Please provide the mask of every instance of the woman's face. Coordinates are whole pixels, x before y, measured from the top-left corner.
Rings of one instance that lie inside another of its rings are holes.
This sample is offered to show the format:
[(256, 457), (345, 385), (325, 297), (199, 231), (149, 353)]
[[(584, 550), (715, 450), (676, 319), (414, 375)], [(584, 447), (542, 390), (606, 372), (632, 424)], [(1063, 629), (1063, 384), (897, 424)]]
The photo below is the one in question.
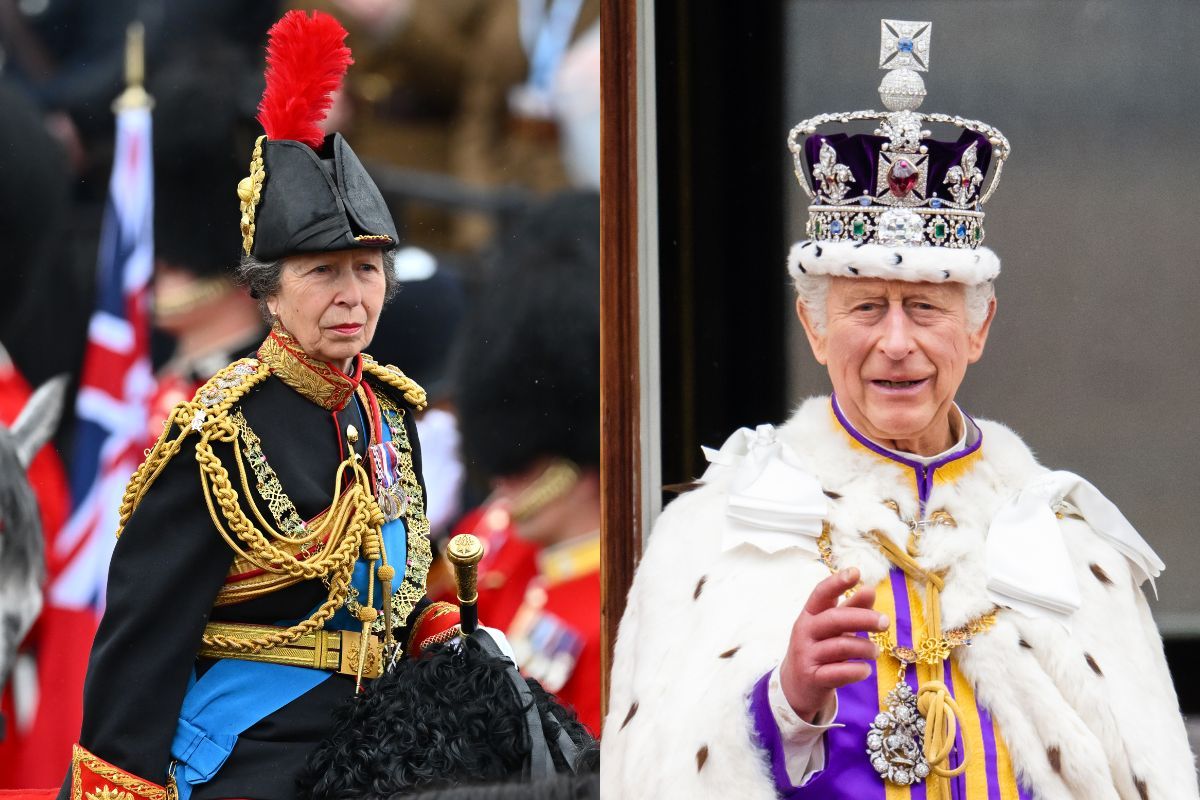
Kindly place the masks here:
[(266, 299), (268, 307), (309, 356), (347, 371), (353, 358), (366, 348), (373, 337), (386, 292), (382, 250), (375, 248), (358, 248), (323, 253), (298, 254), (284, 258), (278, 293)]

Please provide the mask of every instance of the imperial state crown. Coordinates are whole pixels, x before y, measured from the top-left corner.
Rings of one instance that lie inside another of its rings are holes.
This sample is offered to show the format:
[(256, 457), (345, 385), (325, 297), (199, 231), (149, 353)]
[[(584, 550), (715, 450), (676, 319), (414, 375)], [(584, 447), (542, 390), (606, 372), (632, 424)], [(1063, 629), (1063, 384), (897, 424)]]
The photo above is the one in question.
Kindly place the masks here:
[[(878, 90), (886, 112), (870, 110), (823, 114), (800, 121), (787, 136), (797, 179), (811, 201), (806, 229), (807, 241), (796, 245), (788, 262), (794, 273), (838, 274), (913, 280), (979, 282), (993, 279), (999, 271), (999, 258), (981, 245), (985, 237), (983, 205), (993, 194), (1011, 148), (1006, 137), (991, 125), (959, 116), (918, 112), (926, 93), (921, 73), (929, 70), (931, 22), (881, 20), (880, 68), (887, 70)], [(824, 133), (817, 130), (832, 123), (846, 124), (858, 121), (878, 121), (874, 134)], [(961, 129), (957, 139), (950, 141), (932, 139), (926, 123), (944, 123)]]

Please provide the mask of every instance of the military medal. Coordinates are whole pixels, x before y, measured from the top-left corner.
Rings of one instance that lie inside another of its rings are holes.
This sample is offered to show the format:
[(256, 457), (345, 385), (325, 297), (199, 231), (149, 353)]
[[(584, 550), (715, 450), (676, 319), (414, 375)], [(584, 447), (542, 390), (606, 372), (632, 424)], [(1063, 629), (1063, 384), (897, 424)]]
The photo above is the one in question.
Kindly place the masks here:
[(369, 446), (369, 455), (377, 488), (377, 500), (383, 513), (388, 521), (396, 520), (405, 514), (408, 506), (408, 498), (404, 493), (400, 482), (399, 467), (399, 454), (394, 442), (389, 441)]

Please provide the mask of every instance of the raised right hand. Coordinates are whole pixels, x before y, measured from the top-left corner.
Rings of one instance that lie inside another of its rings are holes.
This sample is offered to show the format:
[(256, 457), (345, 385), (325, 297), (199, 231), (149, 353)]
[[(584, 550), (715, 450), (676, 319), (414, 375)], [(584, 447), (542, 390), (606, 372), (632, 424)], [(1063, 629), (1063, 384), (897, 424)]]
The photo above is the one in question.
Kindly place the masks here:
[(860, 578), (858, 569), (848, 568), (828, 577), (815, 587), (793, 627), (787, 652), (781, 666), (780, 675), (783, 692), (794, 711), (805, 721), (812, 723), (819, 712), (828, 706), (836, 689), (867, 678), (871, 673), (871, 665), (862, 661), (877, 658), (878, 649), (870, 639), (855, 634), (862, 632), (886, 631), (890, 622), (887, 616), (872, 610), (876, 590), (864, 586), (839, 605), (838, 599), (843, 593), (858, 583)]

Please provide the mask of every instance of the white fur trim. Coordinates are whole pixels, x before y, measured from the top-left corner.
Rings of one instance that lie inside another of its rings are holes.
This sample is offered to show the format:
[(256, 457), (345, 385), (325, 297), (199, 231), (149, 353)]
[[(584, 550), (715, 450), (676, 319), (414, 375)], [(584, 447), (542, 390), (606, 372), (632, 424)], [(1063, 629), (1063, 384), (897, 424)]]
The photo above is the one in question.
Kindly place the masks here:
[[(829, 574), (818, 558), (794, 546), (771, 554), (749, 545), (723, 550), (724, 520), (736, 470), (724, 469), (707, 476), (702, 487), (670, 503), (655, 527), (637, 572), (617, 639), (611, 676), (609, 709), (602, 740), (602, 798), (682, 797), (717, 800), (773, 800), (777, 794), (763, 754), (754, 744), (746, 697), (756, 680), (780, 663), (793, 624), (814, 585)], [(1059, 523), (1082, 601), (1068, 633), (1053, 622), (1000, 610), (995, 627), (955, 653), (956, 664), (999, 725), (1019, 778), (1041, 800), (1137, 800), (1142, 784), (1150, 797), (1197, 800), (1196, 772), (1160, 640), (1132, 570), (1132, 562), (1087, 523), (1067, 517)], [(918, 513), (910, 471), (855, 445), (837, 425), (826, 397), (809, 400), (776, 434), (832, 499), (829, 511), (833, 557), (838, 566), (858, 566), (867, 585), (875, 585), (888, 574), (888, 561), (858, 532), (876, 530), (904, 544), (908, 528), (882, 500), (893, 499), (906, 519)], [(927, 508), (949, 512), (958, 525), (926, 528), (918, 560), (927, 570), (947, 570), (941, 598), (943, 626), (953, 628), (993, 607), (987, 592), (986, 538), (989, 524), (1006, 499), (1046, 471), (1016, 435), (999, 424), (978, 421), (985, 437), (979, 461), (956, 481), (935, 484)]]
[(847, 241), (832, 242), (807, 240), (793, 244), (788, 257), (788, 271), (794, 280), (801, 275), (827, 275), (921, 282), (955, 282), (974, 285), (994, 280), (1000, 272), (1000, 259), (989, 248), (957, 249), (930, 246), (922, 247), (889, 247), (877, 244), (858, 244)]

